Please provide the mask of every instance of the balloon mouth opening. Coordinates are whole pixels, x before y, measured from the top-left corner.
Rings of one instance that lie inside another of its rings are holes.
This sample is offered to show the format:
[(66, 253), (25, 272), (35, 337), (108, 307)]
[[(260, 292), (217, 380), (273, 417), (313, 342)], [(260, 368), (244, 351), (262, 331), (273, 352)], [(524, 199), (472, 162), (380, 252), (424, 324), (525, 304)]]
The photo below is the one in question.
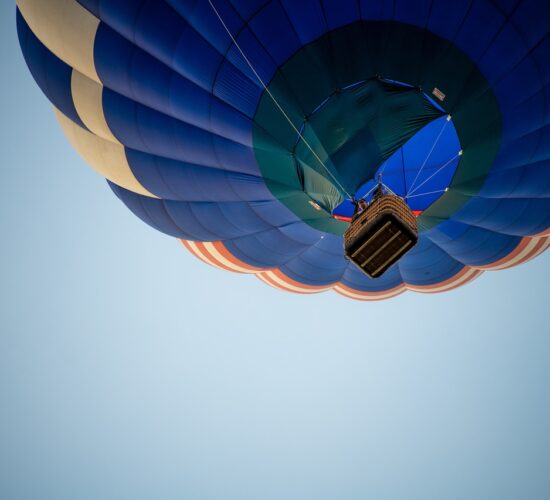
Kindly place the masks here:
[[(268, 85), (269, 92), (264, 92), (254, 114), (254, 156), (270, 192), (302, 221), (315, 229), (342, 236), (347, 226), (337, 219), (352, 214), (352, 204), (345, 201), (366, 194), (383, 167), (383, 181), (393, 192), (405, 198), (413, 211), (422, 214), (420, 228), (425, 232), (451, 217), (479, 192), (500, 147), (501, 134), (498, 102), (487, 81), (467, 55), (451, 43), (428, 30), (393, 21), (361, 21), (334, 30), (320, 37), (285, 61)], [(271, 96), (276, 96), (289, 119), (283, 119)], [(389, 32), (396, 36), (390, 44)], [(380, 35), (389, 42), (381, 43)], [(451, 110), (454, 116), (446, 121)], [(311, 145), (311, 152), (302, 137)]]
[(375, 76), (334, 90), (306, 116), (298, 130), (292, 151), (296, 170), (304, 191), (316, 205), (338, 220), (346, 221), (352, 216), (354, 207), (352, 200), (364, 198), (369, 201), (379, 176), (390, 191), (406, 200), (413, 212), (419, 215), (447, 191), (459, 162), (460, 144), (455, 126), (440, 104), (446, 98), (442, 91), (435, 89), (432, 96), (407, 83)]
[[(460, 141), (452, 117), (442, 116), (424, 127), (402, 146), (389, 158), (378, 166), (372, 178), (363, 184), (351, 194), (356, 200), (363, 199), (370, 203), (379, 178), (390, 191), (404, 199), (414, 215), (418, 217), (448, 192), (462, 155)], [(331, 212), (334, 219), (344, 222), (350, 222), (354, 211), (354, 205), (352, 200), (345, 198)]]

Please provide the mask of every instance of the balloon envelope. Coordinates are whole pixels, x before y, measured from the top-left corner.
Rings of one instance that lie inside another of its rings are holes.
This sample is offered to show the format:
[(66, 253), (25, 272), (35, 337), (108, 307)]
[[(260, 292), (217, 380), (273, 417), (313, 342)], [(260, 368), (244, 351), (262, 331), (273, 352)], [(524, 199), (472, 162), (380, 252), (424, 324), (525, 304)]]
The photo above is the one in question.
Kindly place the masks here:
[[(67, 137), (81, 155), (102, 175), (125, 205), (146, 223), (183, 241), (186, 248), (205, 262), (225, 270), (253, 274), (270, 285), (292, 292), (314, 293), (330, 289), (352, 298), (366, 300), (389, 298), (404, 291), (435, 292), (450, 290), (477, 278), (484, 270), (502, 269), (527, 261), (550, 246), (550, 139), (548, 100), (550, 75), (547, 1), (461, 0), (376, 1), (338, 0), (199, 0), (18, 0), (17, 23), (22, 51), (35, 80), (52, 103)], [(380, 173), (387, 187), (406, 199), (419, 218), (420, 242), (381, 278), (370, 280), (343, 257), (342, 235), (353, 207), (348, 198), (368, 195)]]

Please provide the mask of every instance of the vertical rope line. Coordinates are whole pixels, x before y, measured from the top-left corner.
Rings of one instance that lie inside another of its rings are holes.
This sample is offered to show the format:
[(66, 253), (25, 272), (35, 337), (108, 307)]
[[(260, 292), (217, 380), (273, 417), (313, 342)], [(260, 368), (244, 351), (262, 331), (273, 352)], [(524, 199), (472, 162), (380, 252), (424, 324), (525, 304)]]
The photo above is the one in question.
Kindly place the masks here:
[(376, 184), (360, 199), (366, 199), (378, 186), (378, 184)]
[(382, 186), (386, 188), (389, 192), (395, 196), (398, 196), (389, 186), (384, 183), (382, 183)]
[(462, 150), (460, 150), (454, 157), (449, 160), (435, 172), (420, 184), (413, 190), (405, 196), (405, 198), (409, 198), (410, 197), (421, 187), (425, 184), (442, 170), (450, 164), (458, 157), (462, 155)]
[(446, 188), (444, 189), (431, 191), (418, 194), (415, 194), (407, 196), (407, 199), (423, 196), (434, 194), (441, 193), (448, 191), (448, 189)]
[(224, 21), (217, 9), (211, 0), (207, 0), (213, 11), (225, 30), (235, 46), (238, 50), (245, 61), (273, 102), (280, 112), (313, 155), (322, 167), (330, 176), (341, 190), (341, 192), (351, 199), (352, 197), (324, 163), (292, 121), (288, 115), (284, 110), (255, 69), (250, 61), (245, 54)]
[(427, 162), (435, 148), (447, 125), (450, 121), (452, 115), (447, 115), (447, 118), (437, 137), (430, 150), (419, 170), (416, 175), (411, 185), (410, 186), (408, 191), (406, 191), (405, 197), (412, 191), (415, 184), (422, 171), (427, 163)]

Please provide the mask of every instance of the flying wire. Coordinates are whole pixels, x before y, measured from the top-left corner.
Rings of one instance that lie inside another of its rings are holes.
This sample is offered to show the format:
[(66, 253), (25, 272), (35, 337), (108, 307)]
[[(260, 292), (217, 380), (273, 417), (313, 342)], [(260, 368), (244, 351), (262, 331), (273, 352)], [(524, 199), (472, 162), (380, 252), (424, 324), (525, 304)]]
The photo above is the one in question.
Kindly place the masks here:
[(342, 192), (350, 199), (353, 199), (352, 195), (348, 192), (330, 170), (305, 138), (300, 131), (294, 124), (291, 119), (279, 103), (273, 94), (269, 89), (261, 77), (257, 72), (248, 58), (245, 54), (224, 21), (219, 12), (211, 0), (207, 0), (213, 11), (225, 30), (235, 46), (238, 50), (245, 61), (275, 105), (293, 129), (323, 168), (330, 176), (338, 186)]
[(405, 197), (406, 199), (412, 197), (413, 194), (421, 187), (425, 184), (432, 178), (449, 165), (458, 157), (462, 155), (462, 151), (461, 149), (458, 153), (444, 164), (431, 175), (420, 184), (413, 190), (408, 193)]
[(412, 191), (414, 187), (416, 182), (430, 157), (439, 141), (439, 140), (451, 118), (451, 115), (447, 115), (447, 118), (444, 124), (434, 142), (424, 161), (416, 175), (407, 192), (405, 198)]
[(448, 187), (444, 189), (431, 191), (418, 194), (411, 195), (407, 196), (407, 199), (419, 197), (428, 195), (446, 192), (448, 191)]

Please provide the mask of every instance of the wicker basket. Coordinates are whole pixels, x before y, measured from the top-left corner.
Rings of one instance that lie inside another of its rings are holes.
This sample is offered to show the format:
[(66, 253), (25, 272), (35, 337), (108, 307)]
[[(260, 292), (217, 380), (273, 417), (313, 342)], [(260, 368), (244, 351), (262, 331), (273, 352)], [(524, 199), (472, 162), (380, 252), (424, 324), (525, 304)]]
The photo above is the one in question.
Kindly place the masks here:
[(394, 195), (378, 195), (363, 212), (356, 216), (344, 234), (344, 248), (346, 257), (356, 264), (359, 269), (372, 278), (379, 277), (416, 244), (418, 237), (417, 220), (403, 199)]

